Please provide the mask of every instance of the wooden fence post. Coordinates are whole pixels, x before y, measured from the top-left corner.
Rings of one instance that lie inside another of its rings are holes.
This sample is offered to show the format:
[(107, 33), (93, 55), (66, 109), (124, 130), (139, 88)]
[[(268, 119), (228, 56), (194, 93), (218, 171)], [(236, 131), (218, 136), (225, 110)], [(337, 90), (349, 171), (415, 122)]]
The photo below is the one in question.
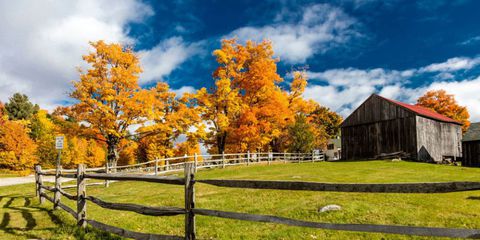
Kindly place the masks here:
[(271, 160), (272, 154), (269, 150), (267, 158), (268, 164), (269, 166), (271, 164)]
[(55, 184), (54, 201), (54, 209), (59, 209), (59, 206), (58, 206), (61, 200), (61, 195), (60, 191), (61, 187), (61, 178), (60, 173), (61, 175), (62, 168), (61, 166), (57, 166), (55, 177)]
[(284, 163), (287, 163), (287, 155), (285, 150), (284, 153)]
[(195, 195), (194, 182), (195, 184), (194, 175), (193, 164), (190, 162), (186, 162), (184, 171), (185, 177), (185, 208), (186, 212), (185, 217), (185, 240), (193, 240), (196, 238), (195, 233), (195, 215), (192, 210), (195, 208)]
[(222, 153), (222, 168), (225, 168), (225, 154), (223, 150)]
[(169, 169), (169, 160), (165, 160), (167, 162), (165, 164), (166, 168), (165, 166), (167, 172)]
[[(106, 160), (105, 165), (105, 173), (107, 174), (109, 173), (109, 169), (108, 160)], [(105, 187), (109, 187), (109, 180), (105, 180)]]
[(194, 153), (194, 166), (193, 164), (194, 169), (194, 173), (197, 173), (198, 161), (198, 154), (196, 153)]
[(43, 184), (43, 175), (41, 175), (41, 172), (42, 170), (40, 165), (36, 165), (36, 171), (38, 175), (38, 193), (40, 204), (43, 204), (45, 200), (45, 198), (41, 195), (44, 193), (44, 189), (41, 187)]
[(154, 173), (155, 171), (155, 176), (159, 175), (158, 174), (158, 159), (156, 159), (155, 162), (155, 168)]
[(247, 151), (247, 167), (249, 165), (250, 161), (250, 151)]
[(313, 149), (312, 151), (312, 160), (311, 158), (312, 162), (314, 162), (315, 151)]
[(85, 165), (81, 164), (79, 164), (77, 170), (77, 197), (78, 195), (77, 204), (77, 225), (83, 228), (87, 227), (86, 226), (86, 216), (87, 212), (86, 199), (86, 179), (84, 178), (85, 170)]

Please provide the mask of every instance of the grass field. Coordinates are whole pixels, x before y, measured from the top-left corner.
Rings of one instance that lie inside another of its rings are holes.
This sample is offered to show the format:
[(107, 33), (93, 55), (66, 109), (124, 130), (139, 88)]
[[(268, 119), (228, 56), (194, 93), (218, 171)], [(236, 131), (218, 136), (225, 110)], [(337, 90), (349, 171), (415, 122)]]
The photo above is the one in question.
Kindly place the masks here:
[[(216, 187), (197, 183), (196, 190), (196, 207), (203, 208), (261, 214), (269, 214), (310, 221), (338, 223), (364, 223), (459, 228), (480, 228), (480, 191), (434, 194), (408, 194), (348, 193), (237, 189)], [(480, 181), (480, 169), (407, 162), (373, 161), (362, 162), (328, 162), (293, 164), (277, 164), (269, 166), (243, 166), (224, 169), (199, 171), (196, 178), (261, 179), (331, 182), (366, 183), (468, 181)], [(115, 239), (116, 237), (90, 229), (86, 235), (76, 228), (73, 218), (60, 211), (52, 211), (50, 202), (39, 207), (38, 201), (34, 196), (34, 188), (32, 184), (0, 188), (0, 239), (21, 239), (32, 238), (55, 239)], [(249, 222), (197, 216), (197, 236), (201, 239), (429, 239), (431, 238), (394, 235), (359, 233), (340, 231), (327, 231), (274, 224)], [(159, 184), (132, 182), (115, 182), (108, 188), (97, 186), (87, 188), (87, 194), (112, 202), (134, 203), (152, 206), (183, 206), (183, 187)], [(178, 235), (183, 235), (184, 220), (182, 216), (168, 217), (150, 217), (128, 212), (101, 209), (93, 204), (88, 202), (88, 218), (136, 231)], [(337, 204), (343, 207), (342, 211), (320, 213), (316, 210), (328, 204)], [(74, 208), (74, 203), (65, 199), (67, 204)]]

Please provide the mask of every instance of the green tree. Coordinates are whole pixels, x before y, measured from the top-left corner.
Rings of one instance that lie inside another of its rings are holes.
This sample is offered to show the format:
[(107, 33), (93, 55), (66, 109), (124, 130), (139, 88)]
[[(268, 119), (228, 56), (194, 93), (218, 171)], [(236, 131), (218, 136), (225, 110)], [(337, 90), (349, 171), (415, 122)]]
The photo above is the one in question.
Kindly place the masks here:
[(294, 152), (302, 152), (300, 153), (310, 152), (314, 149), (315, 145), (315, 135), (310, 124), (307, 121), (306, 117), (300, 114), (296, 115), (294, 124), (290, 126), (288, 130), (290, 139), (289, 151)]
[(15, 93), (10, 99), (9, 97), (9, 102), (5, 104), (5, 109), (7, 112), (10, 120), (26, 120), (30, 119), (33, 114), (35, 114), (39, 109), (39, 107), (36, 103), (35, 105), (30, 102), (28, 96), (24, 94), (19, 93)]

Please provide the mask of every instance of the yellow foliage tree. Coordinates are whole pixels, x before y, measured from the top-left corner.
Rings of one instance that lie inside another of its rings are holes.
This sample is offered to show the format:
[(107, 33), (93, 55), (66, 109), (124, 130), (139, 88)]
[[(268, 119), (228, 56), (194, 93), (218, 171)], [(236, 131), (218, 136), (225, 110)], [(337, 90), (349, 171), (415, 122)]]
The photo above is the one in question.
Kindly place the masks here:
[(155, 88), (151, 89), (151, 101), (153, 104), (153, 113), (151, 119), (153, 124), (139, 128), (138, 131), (142, 139), (140, 146), (145, 155), (145, 160), (153, 160), (168, 157), (172, 157), (176, 152), (174, 147), (176, 141), (180, 135), (188, 133), (191, 128), (199, 129), (203, 128), (198, 110), (198, 108), (194, 108), (193, 95), (187, 93), (178, 99), (175, 93), (169, 90), (169, 86), (165, 83), (159, 82)]
[(132, 125), (143, 123), (151, 112), (148, 91), (140, 88), (138, 84), (138, 77), (142, 70), (139, 65), (139, 59), (130, 48), (125, 48), (119, 44), (107, 44), (102, 41), (90, 43), (95, 50), (82, 58), (92, 66), (86, 71), (80, 70), (80, 80), (74, 83), (74, 90), (69, 96), (79, 101), (69, 109), (68, 115), (76, 121), (86, 123), (87, 128), (95, 132), (107, 145), (107, 157), (108, 161), (111, 166), (116, 166), (119, 156), (118, 146), (121, 140), (129, 136), (128, 128)]
[(469, 117), (470, 116), (466, 107), (459, 105), (452, 94), (448, 94), (446, 91), (441, 89), (442, 90), (433, 90), (427, 92), (417, 100), (417, 105), (419, 105), (430, 109), (438, 113), (458, 121), (463, 124), (462, 129), (463, 132), (466, 132), (470, 125)]
[(30, 171), (38, 160), (35, 154), (37, 147), (35, 143), (29, 136), (29, 130), (24, 122), (18, 121), (0, 120), (0, 168), (6, 168), (17, 171)]

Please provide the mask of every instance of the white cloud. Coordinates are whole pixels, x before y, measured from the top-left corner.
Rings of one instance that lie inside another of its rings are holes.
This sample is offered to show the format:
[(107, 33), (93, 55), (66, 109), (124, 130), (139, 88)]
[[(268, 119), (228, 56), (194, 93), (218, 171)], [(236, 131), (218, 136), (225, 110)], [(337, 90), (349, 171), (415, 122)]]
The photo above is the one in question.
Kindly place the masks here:
[[(428, 90), (434, 90), (443, 89), (454, 95), (459, 104), (467, 107), (470, 113), (472, 121), (480, 121), (480, 94), (480, 76), (473, 79), (457, 80), (451, 80), (454, 76), (452, 72), (475, 67), (472, 62), (478, 61), (477, 58), (465, 60), (467, 58), (452, 58), (442, 63), (438, 63), (415, 69), (411, 69), (402, 71), (382, 69), (381, 68), (364, 70), (352, 68), (340, 69), (332, 69), (322, 72), (310, 72), (308, 75), (311, 80), (309, 85), (306, 89), (304, 95), (307, 99), (312, 99), (338, 112), (343, 116), (347, 116), (371, 94), (376, 93), (388, 98), (396, 99), (410, 103), (415, 103), (417, 98)], [(423, 74), (430, 72), (439, 72), (433, 78), (432, 82), (423, 86), (415, 87), (408, 87), (412, 77), (423, 77)], [(322, 83), (322, 85), (312, 85), (318, 82)]]
[(275, 52), (283, 61), (291, 63), (303, 63), (309, 58), (318, 53), (323, 53), (346, 42), (352, 38), (359, 35), (355, 30), (356, 20), (349, 16), (339, 8), (326, 4), (316, 4), (316, 5), (305, 7), (301, 18), (291, 22), (285, 22), (281, 16), (276, 18), (279, 21), (271, 25), (256, 27), (251, 26), (239, 28), (228, 35), (228, 37), (237, 37), (241, 40), (246, 40), (250, 39), (260, 41), (264, 39), (268, 39), (272, 41)]
[(446, 61), (447, 62), (437, 63), (431, 64), (420, 69), (421, 72), (452, 72), (460, 70), (467, 70), (471, 69), (479, 64), (480, 64), (480, 59), (479, 57), (475, 58), (461, 57), (454, 57), (456, 58), (451, 58)]
[[(129, 23), (142, 21), (153, 14), (151, 7), (138, 0), (121, 0), (113, 2), (106, 0), (40, 1), (20, 0), (12, 2), (0, 1), (0, 101), (5, 101), (15, 92), (21, 92), (27, 94), (33, 102), (37, 103), (43, 108), (51, 110), (67, 99), (71, 86), (71, 81), (78, 79), (77, 67), (86, 67), (81, 57), (90, 51), (89, 41), (104, 40), (108, 42), (119, 42), (125, 44), (136, 44), (136, 40), (129, 36)], [(196, 51), (198, 44), (188, 44), (179, 37), (172, 37), (161, 42), (152, 49), (142, 51), (145, 71), (141, 83), (162, 78), (170, 73)]]
[(182, 86), (181, 88), (177, 89), (172, 89), (173, 92), (176, 93), (176, 96), (179, 97), (183, 96), (184, 93), (195, 93), (197, 91), (194, 87), (190, 86)]
[(163, 77), (168, 75), (182, 63), (192, 56), (202, 51), (200, 48), (201, 43), (186, 44), (181, 37), (173, 37), (163, 41), (153, 48), (151, 49), (139, 52), (144, 71), (141, 76), (140, 81), (142, 84), (156, 80), (162, 80)]
[(480, 42), (480, 36), (475, 36), (473, 37), (472, 37), (460, 43), (460, 45), (468, 45), (475, 44), (479, 42)]

